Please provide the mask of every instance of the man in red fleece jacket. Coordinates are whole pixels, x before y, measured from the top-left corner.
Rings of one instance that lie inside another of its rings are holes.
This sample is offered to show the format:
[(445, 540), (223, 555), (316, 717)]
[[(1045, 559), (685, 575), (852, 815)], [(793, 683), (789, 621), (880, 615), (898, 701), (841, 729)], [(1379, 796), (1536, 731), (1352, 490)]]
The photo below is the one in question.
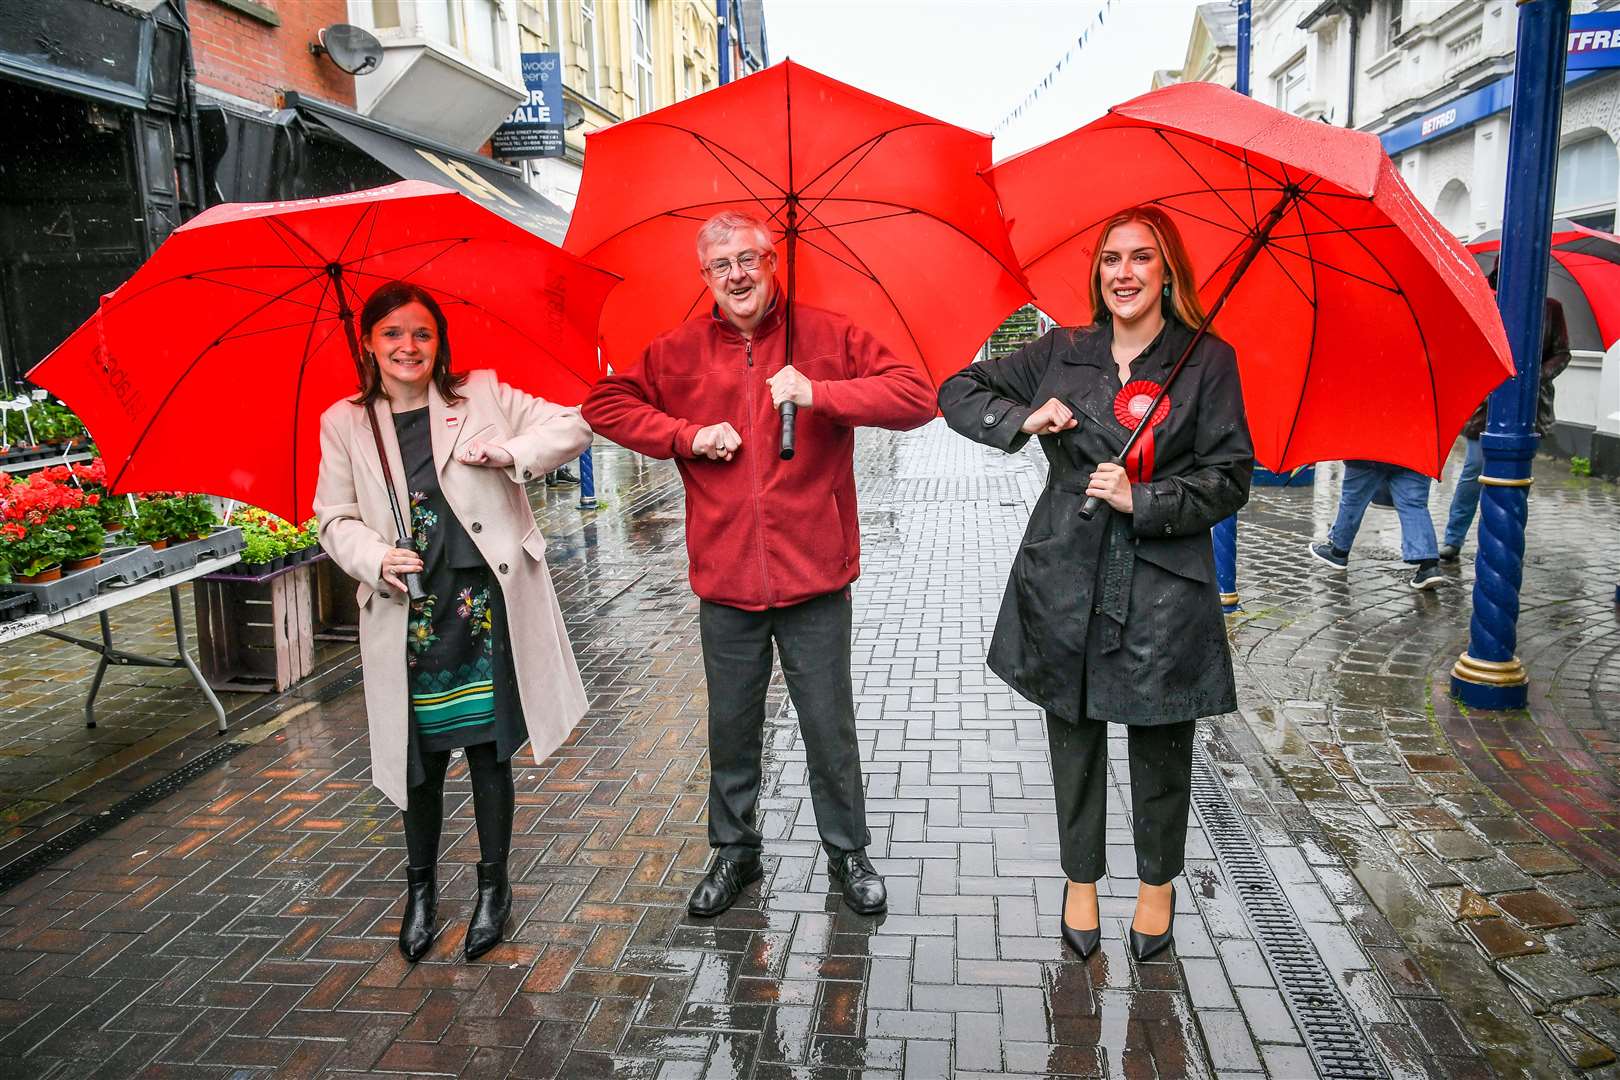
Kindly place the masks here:
[[(776, 285), (777, 259), (766, 224), (748, 214), (730, 210), (706, 221), (696, 237), (699, 271), (714, 296), (713, 309), (654, 340), (637, 366), (602, 379), (587, 398), (582, 411), (593, 429), (625, 447), (653, 457), (676, 459), (684, 483), (690, 583), (698, 597), (708, 696), (710, 757), (709, 840), (717, 855), (688, 902), (692, 915), (713, 917), (730, 907), (743, 887), (761, 877), (762, 836), (754, 822), (760, 787), (765, 702), (774, 639), (807, 749), (812, 800), (831, 875), (852, 909), (866, 915), (886, 909), (886, 887), (864, 852), (869, 843), (850, 674), (851, 583), (859, 574), (859, 539), (853, 460), (855, 426), (868, 425), (903, 430), (923, 425), (935, 414), (935, 392), (925, 377), (843, 316), (800, 304), (793, 306), (793, 366), (786, 366), (786, 304)], [(781, 461), (778, 405), (796, 403), (796, 457)]]

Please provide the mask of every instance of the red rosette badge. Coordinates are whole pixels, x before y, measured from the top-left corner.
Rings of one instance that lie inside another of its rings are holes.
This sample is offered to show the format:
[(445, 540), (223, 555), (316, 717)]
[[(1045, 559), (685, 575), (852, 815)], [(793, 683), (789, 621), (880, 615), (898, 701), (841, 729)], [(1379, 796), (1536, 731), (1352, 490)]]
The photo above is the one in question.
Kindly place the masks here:
[[(1172, 408), (1170, 399), (1167, 393), (1159, 402), (1148, 425), (1128, 454), (1124, 464), (1130, 482), (1144, 482), (1152, 479), (1154, 464), (1154, 427), (1164, 422)], [(1149, 380), (1135, 380), (1122, 387), (1114, 401), (1114, 412), (1116, 420), (1129, 431), (1134, 431), (1148, 411), (1162, 386)]]

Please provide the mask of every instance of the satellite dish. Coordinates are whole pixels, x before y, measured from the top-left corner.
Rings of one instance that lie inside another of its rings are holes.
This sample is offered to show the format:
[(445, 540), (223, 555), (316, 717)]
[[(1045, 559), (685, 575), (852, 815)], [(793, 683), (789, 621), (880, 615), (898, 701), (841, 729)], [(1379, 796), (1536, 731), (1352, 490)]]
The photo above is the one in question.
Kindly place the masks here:
[(310, 44), (310, 52), (316, 55), (326, 54), (338, 68), (352, 75), (364, 75), (374, 70), (381, 64), (383, 49), (378, 39), (366, 30), (357, 26), (339, 23), (318, 30), (318, 42)]

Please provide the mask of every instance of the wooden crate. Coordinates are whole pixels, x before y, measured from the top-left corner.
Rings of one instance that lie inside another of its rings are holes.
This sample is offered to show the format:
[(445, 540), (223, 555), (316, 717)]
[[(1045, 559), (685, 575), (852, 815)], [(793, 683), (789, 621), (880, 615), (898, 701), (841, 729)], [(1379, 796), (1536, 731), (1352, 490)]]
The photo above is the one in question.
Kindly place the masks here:
[(311, 564), (313, 572), (312, 591), (313, 619), (316, 639), (352, 642), (358, 641), (359, 608), (357, 601), (357, 583), (349, 577), (327, 556)]
[(314, 672), (314, 625), (312, 605), (313, 564), (304, 563), (258, 579), (212, 577), (194, 582), (198, 632), (199, 665), (210, 686), (220, 691), (281, 692)]

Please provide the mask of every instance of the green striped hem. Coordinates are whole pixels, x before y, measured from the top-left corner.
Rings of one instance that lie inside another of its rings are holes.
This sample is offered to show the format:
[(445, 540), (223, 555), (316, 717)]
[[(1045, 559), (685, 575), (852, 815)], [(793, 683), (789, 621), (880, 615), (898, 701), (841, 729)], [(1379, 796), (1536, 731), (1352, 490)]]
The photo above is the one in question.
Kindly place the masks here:
[(494, 715), (494, 698), (492, 681), (484, 681), (465, 685), (443, 693), (412, 695), (412, 701), (418, 724), (424, 733), (429, 734), (490, 722)]

